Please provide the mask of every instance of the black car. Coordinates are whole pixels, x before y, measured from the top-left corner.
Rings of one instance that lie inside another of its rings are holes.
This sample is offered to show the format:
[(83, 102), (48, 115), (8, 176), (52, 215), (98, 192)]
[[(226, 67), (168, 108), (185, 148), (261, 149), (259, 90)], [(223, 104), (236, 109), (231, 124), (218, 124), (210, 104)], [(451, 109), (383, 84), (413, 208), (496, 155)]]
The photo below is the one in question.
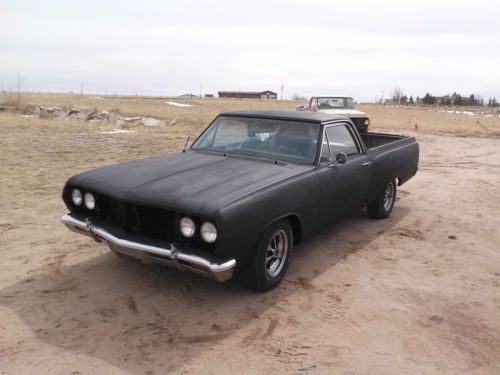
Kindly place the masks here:
[(371, 217), (384, 218), (390, 215), (395, 201), (396, 187), (414, 176), (418, 168), (419, 146), (413, 137), (372, 133), (359, 133), (348, 118), (329, 114), (288, 111), (235, 111), (220, 114), (188, 149), (146, 159), (132, 161), (90, 171), (71, 177), (64, 186), (63, 199), (70, 212), (62, 217), (62, 222), (70, 229), (106, 243), (117, 254), (144, 262), (169, 265), (224, 281), (236, 274), (246, 284), (261, 290), (268, 290), (278, 285), (286, 272), (293, 247), (340, 218), (366, 206)]

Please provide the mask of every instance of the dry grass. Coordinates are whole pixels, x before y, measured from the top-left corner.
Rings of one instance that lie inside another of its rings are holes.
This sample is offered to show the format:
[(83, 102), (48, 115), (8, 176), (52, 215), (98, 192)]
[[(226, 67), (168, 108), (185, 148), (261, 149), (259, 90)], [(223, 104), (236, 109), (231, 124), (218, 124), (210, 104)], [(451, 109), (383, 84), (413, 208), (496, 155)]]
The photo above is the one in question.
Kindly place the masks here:
[(469, 116), (462, 114), (439, 112), (432, 108), (412, 107), (393, 107), (370, 104), (366, 104), (358, 106), (358, 109), (367, 113), (372, 117), (372, 123), (374, 128), (380, 128), (402, 130), (414, 130), (418, 129), (418, 132), (455, 134), (461, 136), (500, 136), (500, 119), (496, 113), (496, 117), (474, 116)]
[[(194, 135), (198, 133), (220, 112), (238, 109), (275, 109), (294, 110), (296, 105), (304, 102), (294, 101), (269, 101), (242, 99), (194, 99), (155, 97), (110, 96), (67, 94), (52, 94), (22, 93), (22, 101), (23, 105), (38, 105), (114, 111), (126, 116), (149, 116), (169, 121), (175, 119), (178, 126), (191, 128), (188, 132)], [(500, 119), (497, 112), (494, 117), (472, 116), (442, 112), (419, 107), (394, 107), (371, 104), (362, 104), (357, 107), (371, 116), (373, 129), (415, 130), (432, 133), (449, 133), (464, 136), (500, 136)], [(193, 105), (186, 108), (171, 106), (164, 102), (171, 101)]]

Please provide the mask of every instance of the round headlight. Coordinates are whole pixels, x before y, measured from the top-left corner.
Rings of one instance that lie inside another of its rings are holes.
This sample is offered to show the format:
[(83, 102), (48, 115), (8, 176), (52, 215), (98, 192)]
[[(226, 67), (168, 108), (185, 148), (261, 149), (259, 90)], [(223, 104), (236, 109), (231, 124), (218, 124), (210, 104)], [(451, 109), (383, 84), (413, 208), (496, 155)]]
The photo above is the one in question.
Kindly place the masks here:
[(195, 232), (195, 225), (192, 219), (191, 219), (187, 217), (182, 217), (179, 223), (179, 227), (182, 235), (189, 238), (193, 236)]
[(208, 243), (212, 243), (216, 241), (217, 235), (217, 230), (214, 224), (210, 223), (211, 222), (206, 222), (202, 224), (201, 229), (201, 235), (204, 241)]
[(366, 124), (364, 125), (369, 125), (370, 121), (370, 119), (366, 119), (364, 123)]
[(72, 201), (76, 206), (80, 206), (82, 203), (82, 195), (79, 189), (74, 189), (73, 188), (71, 198), (72, 196)]
[(95, 199), (92, 193), (87, 192), (84, 196), (84, 202), (87, 209), (92, 210), (95, 208)]

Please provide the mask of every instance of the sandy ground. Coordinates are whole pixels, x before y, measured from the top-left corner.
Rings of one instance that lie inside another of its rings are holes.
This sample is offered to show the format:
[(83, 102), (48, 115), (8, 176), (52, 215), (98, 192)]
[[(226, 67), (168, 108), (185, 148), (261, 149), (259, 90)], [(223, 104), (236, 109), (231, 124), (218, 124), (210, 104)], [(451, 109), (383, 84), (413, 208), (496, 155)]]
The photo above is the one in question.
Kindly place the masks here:
[(88, 124), (24, 118), (0, 113), (0, 210), (0, 374), (78, 374), (247, 373), (352, 374), (457, 373), (500, 374), (500, 139), (470, 138), (414, 133), (421, 145), (420, 172), (400, 189), (392, 217), (381, 221), (372, 220), (362, 211), (342, 221), (309, 242), (296, 248), (287, 276), (279, 288), (261, 295), (232, 282), (220, 284), (194, 275), (132, 263), (114, 256), (107, 248), (68, 231), (58, 220), (66, 212), (59, 195), (68, 176), (93, 167), (181, 148), (188, 130), (180, 128), (166, 135), (160, 130), (143, 130), (125, 134), (101, 134)]

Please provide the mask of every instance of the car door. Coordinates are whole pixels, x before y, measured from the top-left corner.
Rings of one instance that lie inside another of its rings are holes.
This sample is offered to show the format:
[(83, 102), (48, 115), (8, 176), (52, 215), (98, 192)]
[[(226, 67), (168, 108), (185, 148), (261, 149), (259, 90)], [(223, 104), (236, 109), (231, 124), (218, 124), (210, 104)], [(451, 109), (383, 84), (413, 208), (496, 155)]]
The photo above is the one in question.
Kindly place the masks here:
[[(339, 123), (331, 125), (324, 126), (320, 164), (318, 169), (319, 173), (321, 190), (320, 219), (323, 224), (330, 223), (360, 208), (366, 204), (366, 198), (368, 194), (371, 171), (371, 164), (361, 143), (348, 123)], [(347, 156), (344, 164), (335, 160), (337, 155), (343, 153)]]

